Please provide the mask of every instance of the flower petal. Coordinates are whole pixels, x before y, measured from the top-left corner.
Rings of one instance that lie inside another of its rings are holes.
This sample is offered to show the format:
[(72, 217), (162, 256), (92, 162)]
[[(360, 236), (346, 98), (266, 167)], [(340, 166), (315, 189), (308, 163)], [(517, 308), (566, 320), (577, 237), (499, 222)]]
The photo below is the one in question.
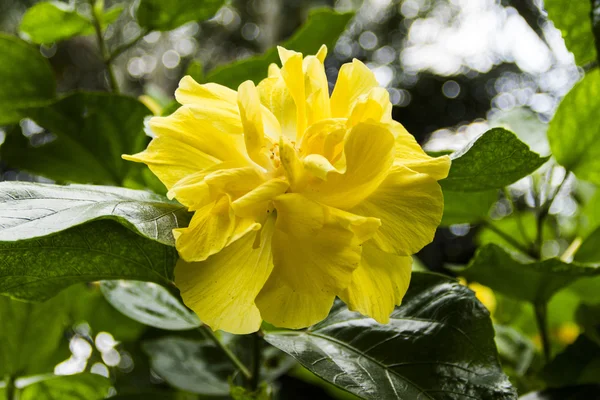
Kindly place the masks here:
[(394, 150), (394, 137), (385, 125), (373, 123), (360, 123), (351, 129), (346, 137), (344, 145), (344, 152), (346, 160), (346, 167), (344, 172), (332, 171), (328, 174), (326, 181), (319, 181), (313, 182), (306, 187), (306, 196), (330, 206), (345, 209), (350, 209), (374, 192), (387, 175), (393, 162)]
[(358, 97), (369, 92), (373, 88), (379, 86), (373, 73), (360, 61), (355, 59), (350, 63), (344, 64), (340, 69), (337, 80), (331, 98), (331, 115), (335, 118), (343, 118), (349, 116), (353, 106)]
[(196, 211), (188, 227), (172, 230), (176, 240), (176, 247), (181, 257), (188, 262), (205, 260), (210, 256), (217, 253), (252, 230), (260, 229), (261, 225), (250, 219), (236, 217), (231, 209), (228, 196), (222, 196), (220, 199)]
[(296, 140), (300, 139), (306, 128), (306, 98), (304, 78), (302, 54), (287, 50), (278, 45), (278, 50), (282, 63), (281, 74), (286, 85), (290, 95), (293, 99), (296, 107)]
[(392, 110), (392, 105), (389, 99), (389, 93), (385, 88), (375, 87), (366, 94), (359, 97), (353, 107), (348, 122), (348, 126), (353, 126), (361, 122), (369, 121), (370, 120), (376, 122), (391, 122), (392, 118), (391, 114)]
[(264, 168), (270, 167), (271, 165), (267, 152), (265, 138), (265, 133), (263, 125), (262, 111), (258, 93), (252, 81), (246, 81), (238, 87), (238, 104), (242, 123), (244, 130), (244, 137), (247, 153), (251, 159)]
[(359, 265), (361, 253), (360, 244), (370, 238), (378, 228), (380, 222), (373, 218), (361, 217), (314, 202), (294, 193), (289, 193), (277, 197), (274, 202), (277, 212), (277, 220), (273, 237), (273, 254), (275, 267), (269, 280), (257, 298), (256, 302), (265, 320), (277, 326), (292, 328), (306, 327), (317, 322), (326, 316), (336, 295), (350, 283), (353, 270)]
[(331, 113), (330, 108), (329, 89), (328, 82), (323, 63), (315, 56), (308, 56), (303, 61), (303, 65), (305, 85), (305, 90), (307, 110), (307, 124), (309, 126), (323, 119), (330, 117)]
[(261, 245), (255, 248), (253, 244), (256, 239), (256, 235), (250, 234), (242, 238), (220, 252), (199, 263), (188, 263), (180, 259), (175, 268), (175, 284), (180, 290), (184, 303), (198, 315), (201, 321), (207, 324), (214, 330), (222, 330), (236, 334), (247, 334), (257, 331), (260, 327), (262, 321), (260, 313), (255, 303), (255, 299), (270, 274), (273, 267), (270, 236), (273, 234), (274, 218), (269, 218), (259, 233)]
[(297, 112), (295, 102), (288, 89), (284, 79), (281, 74), (281, 70), (273, 63), (269, 68), (269, 77), (261, 81), (257, 87), (260, 97), (261, 102), (275, 117), (280, 125), (281, 133), (291, 140), (296, 140), (296, 134)]
[(325, 119), (317, 122), (308, 128), (302, 138), (300, 149), (300, 155), (305, 156), (312, 154), (319, 154), (325, 157), (333, 164), (338, 160), (341, 155), (343, 148), (343, 143), (344, 137), (347, 131), (346, 120), (339, 117), (339, 119)]
[(204, 108), (219, 109), (234, 116), (238, 114), (237, 105), (237, 95), (235, 91), (222, 85), (212, 83), (202, 84), (197, 83), (191, 76), (185, 76), (180, 80), (178, 88), (175, 93), (176, 100), (183, 105), (191, 105)]
[(259, 220), (267, 214), (271, 213), (272, 209), (272, 200), (276, 197), (286, 192), (289, 187), (289, 183), (285, 180), (276, 178), (268, 181), (257, 187), (243, 196), (239, 198), (232, 203), (232, 208), (235, 214), (241, 217), (252, 218)]
[(412, 255), (433, 240), (434, 234), (441, 220), (443, 209), (443, 197), (441, 189), (436, 180), (428, 175), (419, 173), (402, 166), (395, 166), (387, 177), (374, 193), (350, 211), (356, 214), (379, 218), (382, 223), (381, 228), (374, 234), (373, 241), (381, 250), (402, 255)]
[(351, 284), (338, 295), (348, 305), (349, 309), (371, 317), (380, 323), (385, 324), (389, 323), (389, 317), (395, 307), (400, 304), (408, 288), (410, 282), (412, 265), (412, 258), (386, 253), (380, 250), (370, 241), (363, 245), (361, 264), (353, 273)]

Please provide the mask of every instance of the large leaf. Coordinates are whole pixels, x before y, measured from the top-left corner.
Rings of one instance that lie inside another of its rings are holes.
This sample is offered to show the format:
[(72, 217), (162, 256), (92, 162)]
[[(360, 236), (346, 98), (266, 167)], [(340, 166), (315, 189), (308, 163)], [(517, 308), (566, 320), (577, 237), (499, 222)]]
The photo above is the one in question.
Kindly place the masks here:
[(434, 274), (414, 273), (410, 286), (401, 306), (393, 312), (389, 324), (383, 325), (338, 305), (326, 320), (304, 331), (277, 331), (268, 333), (265, 338), (268, 342), (293, 356), (305, 367), (324, 379), (365, 399), (515, 399), (516, 395), (500, 366), (494, 342), (494, 333), (488, 312), (469, 289), (450, 279)]
[(65, 299), (60, 297), (44, 303), (29, 303), (17, 301), (5, 296), (0, 296), (0, 377), (52, 372), (44, 369), (48, 367), (52, 368), (49, 363), (60, 344), (68, 319)]
[(112, 385), (109, 379), (100, 375), (89, 373), (81, 373), (81, 374), (62, 376), (49, 376), (27, 385), (20, 391), (19, 400), (100, 400), (106, 398)]
[(561, 102), (550, 124), (548, 136), (552, 152), (558, 163), (576, 174), (578, 178), (600, 184), (600, 145), (597, 141), (600, 134), (600, 127), (597, 123), (597, 115), (596, 111), (600, 106), (600, 70), (596, 69), (591, 72), (570, 91)]
[(53, 72), (47, 60), (40, 54), (38, 50), (25, 42), (13, 36), (0, 34), (0, 80), (0, 125), (15, 123), (22, 119), (22, 114), (18, 111), (23, 108), (33, 107), (48, 103), (56, 96), (56, 85)]
[[(312, 10), (303, 26), (289, 39), (281, 44), (285, 48), (303, 53), (304, 55), (315, 54), (323, 43), (332, 50), (338, 38), (344, 30), (349, 21), (353, 17), (353, 13), (338, 13), (326, 8)], [(244, 81), (251, 80), (257, 83), (267, 77), (267, 70), (270, 63), (279, 63), (277, 48), (271, 48), (266, 53), (216, 68), (207, 74), (205, 81), (219, 83), (229, 87), (235, 89)]]
[(560, 30), (565, 41), (566, 47), (574, 54), (576, 63), (582, 65), (596, 59), (596, 53), (594, 43), (594, 37), (592, 33), (591, 14), (591, 1), (553, 0), (544, 0), (544, 6), (556, 28)]
[(452, 155), (452, 164), (448, 177), (440, 182), (444, 190), (468, 192), (475, 192), (501, 188), (515, 182), (533, 172), (548, 160), (548, 157), (541, 157), (530, 149), (525, 143), (521, 142), (515, 134), (502, 128), (493, 128), (482, 135), (468, 145), (462, 150)]
[(510, 297), (534, 303), (545, 303), (557, 292), (580, 278), (600, 275), (600, 268), (595, 266), (575, 263), (568, 264), (557, 258), (553, 258), (540, 261), (533, 261), (510, 253), (496, 244), (488, 244), (481, 247), (477, 252), (467, 268), (457, 269), (458, 273), (470, 280), (476, 281)]
[(93, 26), (91, 20), (76, 12), (74, 7), (65, 3), (55, 2), (40, 2), (28, 9), (21, 22), (20, 29), (31, 41), (41, 44), (46, 43), (46, 44), (63, 40), (82, 34), (88, 34), (93, 32)]
[(95, 221), (83, 225), (74, 227), (50, 236), (14, 242), (0, 242), (0, 293), (27, 300), (43, 300), (53, 296), (66, 287), (81, 282), (121, 279), (149, 281), (170, 286), (174, 267), (178, 255), (174, 248), (143, 237), (113, 221)]
[(198, 328), (201, 324), (200, 320), (165, 288), (150, 282), (126, 281), (102, 281), (101, 286), (102, 292), (107, 300), (118, 310), (129, 317), (144, 324), (166, 330), (182, 330)]
[(78, 185), (65, 186), (22, 182), (0, 182), (0, 243), (41, 237), (59, 232), (71, 227), (95, 220), (108, 219), (116, 221), (141, 235), (167, 245), (174, 245), (172, 229), (188, 225), (189, 215), (184, 207), (161, 196), (144, 191), (102, 186)]
[(26, 110), (26, 115), (53, 135), (36, 141), (31, 140), (16, 132), (10, 132), (0, 150), (0, 155), (10, 166), (32, 172), (58, 181), (67, 182), (109, 184), (121, 185), (136, 164), (121, 159), (121, 155), (139, 152), (145, 147), (147, 138), (143, 132), (144, 116), (151, 114), (147, 107), (134, 98), (109, 93), (78, 92), (65, 97), (50, 105)]
[(548, 386), (552, 387), (556, 387), (585, 384), (600, 384), (600, 345), (584, 335), (580, 335), (576, 341), (570, 345), (561, 353), (556, 356), (543, 370), (542, 375)]
[(444, 198), (444, 210), (441, 225), (446, 226), (456, 224), (471, 223), (475, 223), (479, 222), (487, 217), (490, 209), (499, 196), (497, 190), (470, 193), (456, 192), (445, 190), (443, 194)]
[(172, 0), (168, 1), (160, 0), (141, 0), (137, 12), (137, 18), (139, 25), (149, 30), (159, 30), (164, 31), (174, 29), (190, 21), (202, 21), (210, 18), (222, 7), (225, 2), (224, 0), (204, 0), (200, 2), (196, 0)]

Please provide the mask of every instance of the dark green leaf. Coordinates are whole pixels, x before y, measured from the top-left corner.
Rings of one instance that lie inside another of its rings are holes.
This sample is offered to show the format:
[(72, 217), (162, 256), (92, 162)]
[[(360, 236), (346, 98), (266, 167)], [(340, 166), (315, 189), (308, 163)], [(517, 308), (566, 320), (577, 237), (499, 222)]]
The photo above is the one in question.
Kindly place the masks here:
[(185, 208), (178, 203), (170, 201), (164, 197), (144, 191), (102, 186), (80, 185), (70, 185), (66, 186), (20, 182), (0, 182), (0, 243), (41, 237), (63, 231), (68, 228), (101, 219), (108, 219), (116, 221), (143, 236), (167, 245), (174, 245), (172, 229), (188, 225), (189, 215)]
[(124, 281), (102, 281), (101, 286), (102, 292), (107, 300), (118, 310), (129, 317), (144, 324), (166, 330), (185, 330), (199, 327), (201, 323), (195, 314), (188, 309), (165, 288), (150, 282)]
[(326, 320), (304, 331), (278, 331), (266, 333), (265, 340), (296, 358), (302, 365), (324, 379), (366, 399), (515, 399), (516, 395), (499, 364), (493, 337), (494, 333), (488, 312), (469, 289), (450, 279), (434, 274), (413, 273), (411, 284), (401, 306), (393, 312), (389, 324), (383, 325), (338, 305)]
[(202, 63), (200, 61), (194, 60), (188, 66), (186, 70), (186, 75), (190, 75), (195, 81), (200, 82), (200, 83), (205, 82), (204, 71), (204, 67)]
[(586, 336), (590, 339), (595, 342), (597, 346), (600, 346), (600, 304), (592, 305), (584, 304), (580, 304), (576, 312), (576, 320), (578, 324), (582, 327)]
[(210, 18), (222, 7), (225, 2), (224, 0), (203, 0), (201, 3), (196, 0), (172, 0), (167, 2), (162, 0), (141, 0), (137, 12), (137, 18), (139, 25), (150, 30), (158, 30), (165, 31), (174, 29), (188, 22), (195, 21), (202, 21)]
[(0, 155), (10, 166), (28, 171), (62, 182), (92, 183), (120, 185), (136, 164), (121, 159), (121, 155), (136, 153), (144, 149), (147, 139), (143, 131), (143, 121), (145, 116), (150, 114), (148, 108), (134, 98), (119, 95), (104, 93), (81, 92), (69, 95), (48, 106), (26, 110), (26, 115), (53, 135), (27, 138), (17, 132), (7, 135), (5, 142), (0, 149)]
[[(285, 48), (303, 53), (305, 55), (316, 54), (322, 44), (327, 45), (330, 51), (354, 14), (350, 13), (338, 13), (326, 8), (311, 11), (304, 25), (289, 39), (281, 44)], [(251, 80), (257, 84), (267, 76), (267, 69), (270, 64), (279, 62), (277, 48), (272, 48), (260, 56), (253, 57), (219, 67), (209, 72), (205, 81), (219, 83), (229, 87), (235, 89), (244, 81)]]
[(552, 152), (558, 163), (574, 173), (578, 178), (600, 184), (600, 147), (596, 143), (600, 130), (597, 121), (597, 115), (596, 111), (600, 106), (600, 70), (596, 69), (586, 75), (562, 100), (550, 124), (548, 136)]
[(536, 349), (533, 343), (521, 333), (510, 327), (499, 325), (495, 325), (495, 340), (502, 363), (505, 370), (509, 365), (517, 376), (523, 376), (529, 369), (536, 355)]
[(38, 50), (25, 42), (13, 36), (0, 34), (0, 80), (0, 125), (16, 123), (21, 119), (23, 115), (18, 111), (23, 108), (33, 107), (48, 103), (56, 97), (56, 85), (53, 72), (47, 60), (42, 56)]
[(77, 13), (73, 5), (69, 5), (61, 2), (40, 2), (29, 8), (23, 17), (20, 27), (20, 31), (24, 33), (32, 42), (40, 44), (47, 44), (67, 39), (79, 35), (93, 32), (93, 27), (92, 22), (81, 14)]
[(0, 292), (17, 298), (36, 301), (50, 298), (66, 287), (81, 282), (121, 279), (149, 281), (169, 286), (177, 258), (177, 253), (174, 248), (143, 237), (113, 221), (94, 221), (81, 226), (77, 226), (47, 237), (11, 242), (0, 242)]
[(586, 263), (595, 263), (600, 262), (600, 227), (588, 235), (582, 243), (578, 250), (575, 254), (574, 259), (579, 262)]
[(594, 383), (600, 385), (600, 346), (595, 342), (583, 335), (580, 335), (577, 340), (554, 358), (543, 370), (542, 375), (548, 386), (553, 387)]
[(576, 386), (553, 389), (548, 389), (536, 392), (533, 392), (519, 398), (519, 400), (597, 400), (600, 392), (600, 385), (582, 385), (580, 386)]
[(596, 59), (596, 53), (594, 43), (594, 38), (592, 33), (591, 14), (591, 1), (551, 0), (544, 0), (544, 6), (548, 13), (548, 17), (552, 20), (556, 28), (560, 30), (565, 41), (567, 49), (573, 53), (577, 64), (582, 65)]
[(530, 150), (528, 146), (519, 140), (515, 134), (502, 128), (492, 128), (460, 151), (452, 155), (452, 164), (448, 177), (440, 182), (444, 190), (467, 192), (475, 192), (501, 188), (515, 182), (533, 172), (548, 160), (548, 157), (541, 157), (536, 153)]
[(600, 275), (600, 267), (575, 263), (568, 264), (556, 258), (547, 259), (542, 261), (532, 261), (524, 257), (518, 258), (516, 254), (511, 254), (501, 247), (495, 244), (487, 244), (479, 249), (466, 269), (457, 269), (458, 273), (469, 279), (490, 287), (494, 290), (514, 298), (534, 303), (539, 302), (545, 303), (558, 291), (580, 278)]
[(468, 193), (448, 191), (443, 191), (444, 201), (444, 213), (442, 219), (441, 225), (446, 226), (465, 223), (476, 223), (486, 218), (491, 207), (498, 198), (498, 192), (494, 190), (482, 192)]
[(107, 378), (100, 375), (89, 373), (81, 373), (81, 374), (62, 376), (50, 376), (28, 385), (20, 392), (19, 400), (100, 400), (106, 397), (111, 387), (111, 381)]

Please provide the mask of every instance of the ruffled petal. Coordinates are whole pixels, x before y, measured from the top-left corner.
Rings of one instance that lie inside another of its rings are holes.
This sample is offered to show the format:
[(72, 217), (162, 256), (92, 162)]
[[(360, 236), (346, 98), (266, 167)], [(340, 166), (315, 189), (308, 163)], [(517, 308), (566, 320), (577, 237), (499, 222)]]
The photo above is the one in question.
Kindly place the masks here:
[(296, 140), (300, 139), (306, 128), (306, 96), (304, 79), (302, 54), (296, 52), (290, 51), (278, 46), (279, 54), (282, 62), (281, 75), (283, 79), (291, 97), (293, 98), (296, 110)]
[(256, 240), (256, 235), (252, 234), (247, 235), (205, 261), (197, 263), (188, 263), (180, 259), (175, 268), (175, 284), (179, 289), (185, 304), (199, 316), (200, 320), (208, 325), (214, 330), (221, 330), (236, 334), (247, 334), (257, 331), (260, 327), (262, 321), (260, 313), (255, 303), (255, 299), (270, 274), (273, 267), (270, 239), (274, 224), (274, 218), (269, 218), (259, 233), (261, 245), (257, 247), (252, 246)]
[(384, 125), (373, 123), (360, 123), (350, 130), (346, 137), (344, 145), (344, 153), (346, 160), (346, 167), (344, 172), (334, 171), (329, 172), (325, 181), (319, 180), (308, 185), (305, 192), (308, 197), (333, 207), (344, 209), (350, 209), (374, 192), (388, 174), (394, 158), (394, 138), (390, 131)]
[(450, 169), (451, 161), (448, 156), (435, 157), (431, 157), (424, 152), (415, 139), (400, 123), (393, 121), (390, 125), (393, 133), (396, 137), (395, 142), (395, 147), (396, 151), (394, 165), (399, 165), (407, 167), (414, 171), (430, 175), (433, 179), (440, 180), (446, 178)]
[[(330, 106), (328, 81), (322, 61), (316, 56), (307, 56), (303, 61), (303, 65), (305, 85), (305, 90), (307, 110), (307, 124), (309, 126), (323, 119), (330, 118), (331, 114)], [(323, 46), (321, 49), (325, 49), (326, 56), (326, 47)]]
[(185, 76), (180, 80), (178, 88), (175, 93), (176, 100), (183, 105), (189, 105), (204, 108), (216, 109), (226, 113), (231, 117), (238, 115), (237, 104), (237, 93), (233, 90), (225, 86), (213, 83), (201, 84), (197, 83), (191, 76)]
[(269, 68), (269, 77), (261, 81), (257, 87), (260, 97), (261, 102), (274, 116), (279, 123), (281, 133), (291, 140), (296, 141), (296, 131), (297, 113), (295, 101), (291, 95), (281, 74), (281, 70), (275, 64), (271, 64)]
[(246, 218), (240, 218), (234, 215), (227, 196), (223, 196), (217, 201), (209, 204), (195, 212), (188, 227), (172, 230), (176, 240), (176, 247), (181, 257), (188, 262), (205, 260), (210, 256), (217, 253), (249, 232), (255, 230), (260, 229), (261, 225), (253, 220)]
[(317, 122), (309, 127), (303, 135), (299, 151), (301, 156), (306, 156), (312, 154), (318, 154), (324, 156), (333, 164), (338, 160), (342, 153), (343, 147), (343, 141), (347, 131), (346, 120), (339, 117), (339, 119), (325, 119)]
[(273, 211), (272, 200), (276, 197), (286, 192), (289, 187), (289, 183), (282, 179), (275, 178), (268, 181), (239, 198), (232, 203), (232, 208), (235, 214), (241, 217), (252, 218), (256, 220), (261, 220)]
[(274, 269), (269, 280), (256, 300), (264, 320), (277, 326), (292, 328), (306, 327), (317, 322), (326, 316), (336, 295), (350, 283), (353, 270), (359, 265), (361, 254), (361, 244), (372, 236), (380, 225), (378, 219), (361, 217), (311, 201), (298, 194), (290, 193), (277, 197), (274, 202), (277, 212), (277, 220), (273, 240)]
[(403, 255), (412, 255), (432, 241), (437, 227), (440, 223), (443, 212), (443, 197), (441, 188), (435, 179), (426, 174), (418, 173), (402, 166), (395, 166), (387, 177), (374, 193), (350, 211), (356, 214), (379, 218), (382, 224), (380, 228), (375, 234), (373, 238), (374, 243), (383, 251)]
[(361, 264), (353, 273), (351, 284), (338, 295), (348, 305), (349, 309), (371, 317), (380, 323), (385, 324), (389, 323), (389, 317), (395, 307), (400, 304), (408, 288), (410, 282), (412, 265), (412, 258), (407, 256), (400, 256), (383, 252), (369, 241), (363, 245)]
[(358, 60), (354, 59), (352, 63), (344, 64), (340, 69), (334, 89), (331, 96), (331, 115), (335, 118), (347, 118), (359, 96), (366, 94), (372, 89), (379, 86), (372, 71), (369, 70), (368, 67)]
[(352, 109), (348, 122), (348, 126), (353, 126), (361, 122), (369, 121), (387, 123), (392, 121), (392, 105), (389, 99), (389, 93), (385, 88), (377, 87), (372, 89), (366, 94), (359, 96)]
[(238, 87), (238, 104), (242, 123), (244, 130), (244, 137), (246, 150), (250, 158), (263, 168), (267, 168), (271, 166), (266, 146), (265, 133), (263, 123), (262, 111), (258, 93), (252, 81), (246, 81)]
[(230, 198), (235, 199), (244, 195), (258, 186), (265, 182), (264, 174), (256, 168), (258, 167), (251, 166), (251, 167), (220, 169), (210, 173), (204, 179), (205, 183), (217, 192), (229, 195)]

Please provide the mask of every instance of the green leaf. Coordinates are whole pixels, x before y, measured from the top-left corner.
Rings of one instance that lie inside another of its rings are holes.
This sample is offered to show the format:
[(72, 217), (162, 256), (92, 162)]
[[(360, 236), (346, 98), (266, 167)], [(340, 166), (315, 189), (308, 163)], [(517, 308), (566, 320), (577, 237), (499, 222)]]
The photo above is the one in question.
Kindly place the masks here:
[(81, 373), (81, 374), (62, 376), (52, 376), (46, 377), (28, 385), (23, 388), (20, 393), (19, 400), (99, 400), (103, 399), (107, 396), (112, 385), (109, 379), (100, 375), (89, 373)]
[(456, 224), (471, 223), (476, 223), (486, 218), (491, 207), (498, 198), (498, 193), (496, 190), (481, 192), (470, 193), (466, 194), (461, 192), (445, 191), (443, 192), (444, 200), (444, 211), (441, 223), (442, 227)]
[(576, 312), (576, 320), (578, 324), (582, 327), (586, 336), (590, 339), (595, 342), (597, 346), (600, 346), (600, 305), (596, 304), (597, 305), (580, 304)]
[(43, 44), (47, 44), (67, 39), (79, 35), (93, 32), (93, 26), (91, 20), (76, 12), (74, 6), (59, 2), (40, 2), (28, 9), (24, 15), (19, 29), (23, 33), (34, 43)]
[(469, 144), (462, 150), (452, 155), (452, 164), (448, 177), (440, 182), (444, 190), (464, 192), (475, 192), (501, 188), (517, 181), (533, 172), (546, 162), (550, 157), (541, 157), (530, 149), (525, 143), (521, 142), (515, 134), (502, 128), (493, 128)]
[(469, 289), (453, 280), (434, 274), (413, 273), (411, 284), (402, 305), (393, 312), (389, 324), (381, 325), (371, 319), (350, 311), (338, 304), (326, 320), (304, 331), (279, 331), (266, 333), (265, 340), (296, 358), (302, 365), (322, 378), (365, 399), (393, 399), (397, 398), (416, 399), (515, 399), (516, 395), (499, 365), (494, 339), (494, 333), (488, 312)]
[(519, 398), (519, 400), (589, 400), (597, 398), (597, 395), (600, 391), (600, 385), (581, 385), (579, 386), (574, 386), (552, 389), (548, 389), (536, 392), (533, 392)]
[(545, 303), (558, 291), (580, 278), (600, 275), (600, 267), (575, 263), (568, 264), (556, 258), (547, 259), (542, 261), (534, 261), (519, 255), (509, 253), (501, 247), (495, 244), (488, 244), (479, 248), (468, 267), (454, 270), (470, 280), (478, 282), (510, 297), (534, 303)]
[(38, 50), (27, 43), (13, 36), (0, 34), (0, 73), (0, 125), (16, 123), (23, 117), (19, 110), (23, 108), (39, 106), (48, 103), (56, 97), (56, 84), (53, 71), (48, 61), (42, 56)]
[(203, 0), (201, 3), (196, 0), (173, 0), (166, 2), (162, 0), (141, 0), (137, 12), (137, 19), (140, 26), (149, 30), (158, 30), (165, 31), (174, 29), (188, 22), (195, 21), (202, 21), (211, 18), (224, 4), (225, 0)]
[(125, 7), (122, 5), (117, 4), (106, 10), (99, 16), (101, 20), (100, 22), (102, 27), (104, 27), (113, 23), (117, 20), (123, 11)]
[(600, 346), (595, 342), (581, 334), (576, 341), (570, 345), (561, 353), (556, 356), (544, 369), (542, 373), (543, 378), (549, 387), (558, 387), (570, 385), (589, 384), (591, 383), (600, 384)]
[(514, 329), (510, 327), (499, 325), (495, 325), (495, 340), (502, 363), (506, 371), (507, 365), (512, 368), (517, 376), (522, 376), (526, 374), (533, 362), (536, 354), (536, 349), (533, 343), (523, 335)]
[(574, 54), (576, 63), (581, 66), (596, 59), (596, 53), (594, 43), (594, 37), (592, 33), (591, 14), (591, 1), (553, 0), (544, 0), (544, 6), (556, 28), (560, 30), (565, 41), (567, 49)]
[(165, 288), (150, 282), (124, 281), (102, 281), (101, 289), (107, 301), (122, 313), (135, 320), (147, 325), (166, 330), (184, 330), (198, 328), (201, 324), (200, 320)]
[[(575, 254), (574, 259), (576, 262), (587, 263), (600, 263), (600, 227), (590, 233), (582, 243), (579, 249)], [(581, 301), (587, 304), (600, 304), (600, 291), (598, 290), (600, 283), (600, 277), (590, 277), (588, 278), (579, 280), (570, 285), (569, 289), (575, 293), (580, 297)]]
[(0, 243), (41, 237), (60, 232), (68, 228), (96, 220), (105, 219), (114, 220), (141, 235), (167, 245), (174, 245), (172, 229), (187, 226), (190, 216), (185, 207), (162, 196), (145, 191), (103, 186), (81, 185), (69, 185), (65, 186), (24, 182), (0, 182)]
[(600, 106), (600, 70), (596, 69), (586, 75), (562, 100), (550, 124), (548, 136), (552, 152), (558, 163), (574, 173), (580, 179), (600, 184), (600, 146), (596, 143), (600, 130), (597, 121), (597, 115), (596, 111)]
[(135, 167), (134, 163), (123, 160), (120, 155), (136, 153), (143, 150), (146, 146), (147, 138), (143, 132), (144, 117), (150, 114), (148, 108), (134, 98), (109, 93), (78, 92), (63, 98), (50, 105), (26, 110), (26, 115), (42, 127), (51, 132), (52, 136), (46, 136), (35, 142), (16, 132), (9, 132), (4, 143), (0, 148), (0, 156), (12, 167), (18, 168), (62, 182), (90, 183), (120, 185)]
[(44, 303), (28, 303), (17, 301), (5, 296), (0, 296), (0, 357), (0, 376), (16, 376), (49, 372), (46, 368), (60, 344), (67, 322), (67, 309), (63, 298), (59, 297)]
[[(303, 26), (289, 39), (281, 44), (285, 48), (303, 53), (305, 55), (316, 54), (322, 44), (326, 44), (331, 51), (337, 40), (354, 14), (350, 13), (338, 13), (326, 8), (312, 10)], [(252, 80), (256, 84), (266, 77), (269, 64), (279, 62), (277, 48), (271, 48), (262, 55), (249, 58), (216, 68), (207, 74), (205, 81), (218, 83), (236, 89), (243, 81)]]
[(106, 220), (92, 222), (65, 230), (53, 235), (15, 242), (0, 242), (0, 292), (21, 299), (36, 301), (48, 299), (67, 287), (76, 283), (103, 280), (125, 279), (155, 282), (166, 286), (171, 285), (173, 269), (177, 259), (177, 252), (174, 248), (143, 237), (115, 222)]

